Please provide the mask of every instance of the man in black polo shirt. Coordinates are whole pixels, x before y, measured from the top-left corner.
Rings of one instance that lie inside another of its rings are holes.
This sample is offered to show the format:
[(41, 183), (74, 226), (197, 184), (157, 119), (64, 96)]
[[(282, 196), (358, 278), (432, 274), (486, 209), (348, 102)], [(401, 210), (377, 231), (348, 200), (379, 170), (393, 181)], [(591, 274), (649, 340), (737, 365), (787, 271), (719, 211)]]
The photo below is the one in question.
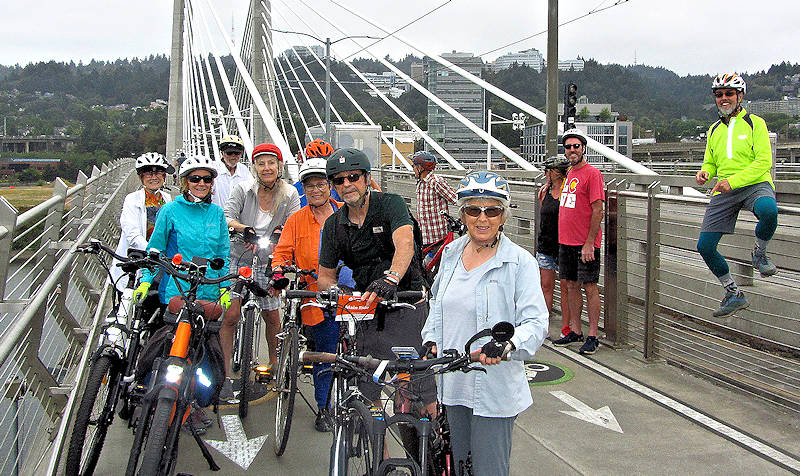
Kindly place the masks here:
[[(412, 218), (403, 198), (395, 194), (369, 191), (371, 163), (363, 152), (352, 148), (344, 148), (334, 152), (327, 162), (326, 172), (335, 189), (345, 204), (326, 220), (322, 230), (319, 265), (319, 289), (326, 289), (336, 284), (336, 268), (340, 260), (352, 269), (357, 291), (363, 291), (367, 301), (392, 298), (396, 291), (422, 290), (424, 285), (421, 265), (415, 255)], [(412, 346), (421, 351), (421, 331), (428, 313), (427, 302), (415, 303), (416, 310), (402, 309), (386, 312), (382, 331), (377, 329), (377, 319), (360, 323), (358, 339), (361, 353), (381, 359), (394, 359), (391, 346)], [(422, 384), (424, 402), (429, 409), (435, 409), (435, 386), (431, 377)], [(380, 388), (370, 382), (361, 386), (362, 393), (373, 401), (379, 400)]]

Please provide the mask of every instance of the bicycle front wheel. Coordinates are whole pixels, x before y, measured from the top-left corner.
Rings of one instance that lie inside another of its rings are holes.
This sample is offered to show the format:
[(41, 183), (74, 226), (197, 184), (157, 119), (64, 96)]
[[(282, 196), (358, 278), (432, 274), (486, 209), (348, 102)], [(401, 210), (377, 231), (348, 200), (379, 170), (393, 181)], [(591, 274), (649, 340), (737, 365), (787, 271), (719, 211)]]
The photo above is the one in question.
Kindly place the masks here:
[(93, 362), (76, 417), (69, 446), (65, 469), (65, 474), (70, 476), (87, 475), (93, 474), (102, 450), (108, 427), (112, 423), (116, 402), (116, 386), (118, 385), (120, 368), (112, 357), (105, 355), (101, 355)]
[(239, 404), (238, 411), (240, 418), (246, 418), (248, 414), (249, 403), (253, 389), (253, 384), (250, 380), (253, 362), (253, 350), (255, 319), (257, 318), (254, 309), (250, 308), (244, 314), (241, 329), (240, 374), (241, 390), (239, 396)]
[(175, 402), (169, 399), (160, 398), (156, 405), (144, 450), (142, 458), (142, 463), (138, 474), (141, 476), (162, 475), (161, 468), (166, 466), (165, 456), (169, 457), (172, 452), (165, 449), (167, 438), (171, 425), (176, 424), (180, 425), (180, 417), (175, 414)]
[(344, 414), (339, 416), (342, 421), (335, 427), (334, 441), (331, 450), (330, 472), (331, 476), (373, 475), (382, 456), (377, 454), (379, 449), (376, 443), (376, 437), (371, 430), (373, 418), (369, 409), (366, 404), (358, 400), (354, 400), (348, 404)]
[(278, 371), (276, 375), (275, 389), (278, 393), (277, 398), (275, 429), (275, 438), (273, 444), (275, 453), (278, 457), (284, 453), (288, 441), (291, 425), (295, 395), (297, 390), (298, 350), (299, 341), (298, 329), (292, 326), (283, 333), (279, 351)]

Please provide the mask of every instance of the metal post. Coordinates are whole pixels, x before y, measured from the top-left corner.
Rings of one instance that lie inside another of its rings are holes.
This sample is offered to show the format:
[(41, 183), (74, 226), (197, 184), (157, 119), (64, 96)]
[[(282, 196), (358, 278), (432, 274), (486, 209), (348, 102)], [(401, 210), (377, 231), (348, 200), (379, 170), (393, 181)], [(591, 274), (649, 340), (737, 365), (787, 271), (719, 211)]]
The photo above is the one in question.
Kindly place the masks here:
[(8, 263), (11, 257), (11, 250), (18, 212), (4, 197), (0, 196), (0, 230), (5, 232), (0, 235), (0, 263), (5, 263), (5, 266), (0, 266), (0, 301), (4, 300), (4, 296), (9, 267)]
[(618, 340), (617, 330), (618, 326), (617, 317), (619, 313), (617, 307), (617, 298), (618, 278), (617, 267), (618, 253), (617, 242), (618, 188), (615, 178), (606, 184), (605, 230), (604, 272), (603, 290), (604, 310), (604, 329), (607, 339), (616, 344)]
[(325, 65), (325, 138), (327, 142), (331, 142), (331, 133), (330, 128), (331, 124), (330, 120), (331, 104), (330, 81), (331, 81), (330, 72), (330, 50), (331, 42), (330, 38), (326, 38), (325, 44), (326, 48)]
[(655, 196), (660, 187), (660, 181), (655, 181), (647, 187), (647, 228), (646, 232), (647, 244), (647, 255), (645, 283), (645, 325), (644, 348), (644, 358), (649, 359), (655, 358), (655, 323), (658, 306), (656, 301), (658, 296), (658, 277), (660, 265), (660, 246), (659, 242), (660, 220), (660, 203)]
[(557, 141), (557, 110), (558, 70), (558, 0), (548, 0), (548, 33), (547, 58), (546, 119), (546, 157), (555, 156), (558, 150)]
[(615, 191), (616, 207), (616, 270), (617, 274), (616, 301), (616, 335), (615, 344), (619, 346), (627, 344), (628, 340), (627, 336), (628, 324), (628, 283), (630, 280), (628, 273), (628, 245), (626, 196), (620, 195), (620, 191), (626, 190), (626, 185), (624, 179), (616, 183)]
[[(491, 143), (487, 141), (487, 155), (486, 170), (491, 170)], [(490, 136), (491, 134), (492, 114), (491, 107), (487, 111), (487, 132)]]

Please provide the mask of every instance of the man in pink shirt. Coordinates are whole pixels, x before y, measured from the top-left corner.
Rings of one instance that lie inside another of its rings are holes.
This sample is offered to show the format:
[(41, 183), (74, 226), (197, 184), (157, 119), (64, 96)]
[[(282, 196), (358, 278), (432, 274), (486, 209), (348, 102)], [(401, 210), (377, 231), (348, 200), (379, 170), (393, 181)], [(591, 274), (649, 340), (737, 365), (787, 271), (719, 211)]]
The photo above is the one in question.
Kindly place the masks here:
[(569, 307), (572, 318), (570, 334), (553, 342), (557, 346), (566, 346), (571, 343), (584, 341), (580, 318), (583, 302), (581, 287), (586, 295), (587, 307), (590, 328), (588, 337), (578, 352), (582, 354), (594, 354), (599, 344), (597, 337), (599, 319), (601, 307), (598, 285), (600, 266), (600, 251), (602, 236), (600, 225), (603, 216), (604, 188), (604, 180), (599, 170), (586, 162), (585, 157), (587, 138), (578, 128), (566, 130), (562, 137), (566, 157), (570, 161), (571, 167), (565, 180), (560, 198), (559, 217), (559, 276), (566, 280), (569, 293)]

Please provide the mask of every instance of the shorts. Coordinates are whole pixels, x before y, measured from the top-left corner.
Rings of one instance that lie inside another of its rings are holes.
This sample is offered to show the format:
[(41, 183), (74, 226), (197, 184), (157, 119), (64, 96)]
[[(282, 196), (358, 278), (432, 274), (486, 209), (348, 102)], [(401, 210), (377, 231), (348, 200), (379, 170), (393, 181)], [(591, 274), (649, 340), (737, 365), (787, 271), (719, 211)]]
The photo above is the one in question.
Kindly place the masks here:
[(726, 234), (734, 233), (739, 211), (743, 208), (752, 212), (757, 199), (763, 197), (776, 197), (773, 187), (766, 181), (718, 194), (712, 197), (706, 209), (701, 228), (701, 232), (714, 232)]
[(559, 246), (559, 278), (582, 283), (598, 283), (599, 279), (600, 265), (600, 249), (595, 246), (594, 251), (595, 260), (589, 262), (582, 262), (581, 255), (582, 246), (578, 245), (574, 246), (561, 244)]
[(558, 256), (554, 256), (548, 255), (540, 252), (536, 252), (536, 258), (537, 262), (540, 269), (544, 269), (558, 271), (559, 261)]
[[(258, 297), (251, 293), (250, 298), (258, 302), (262, 311), (272, 311), (280, 308), (281, 302), (280, 296), (274, 296), (269, 293), (263, 297)], [(253, 277), (255, 280), (262, 288), (266, 289), (269, 281), (266, 276), (265, 271), (263, 267), (253, 271)], [(238, 272), (238, 265), (231, 259), (230, 269), (229, 273), (234, 273)]]
[[(377, 319), (362, 322), (357, 332), (357, 340), (359, 347), (359, 355), (370, 355), (375, 358), (393, 360), (397, 358), (391, 350), (392, 346), (412, 346), (422, 353), (421, 331), (428, 314), (428, 302), (416, 303), (416, 309), (400, 309), (386, 313), (384, 321), (384, 328), (381, 332), (377, 330)], [(429, 376), (419, 379), (412, 375), (412, 384), (422, 397), (422, 402), (426, 404), (436, 401), (437, 397), (436, 386), (433, 376)], [(380, 396), (380, 386), (371, 382), (360, 382), (359, 388), (363, 395), (371, 401), (377, 401)]]

